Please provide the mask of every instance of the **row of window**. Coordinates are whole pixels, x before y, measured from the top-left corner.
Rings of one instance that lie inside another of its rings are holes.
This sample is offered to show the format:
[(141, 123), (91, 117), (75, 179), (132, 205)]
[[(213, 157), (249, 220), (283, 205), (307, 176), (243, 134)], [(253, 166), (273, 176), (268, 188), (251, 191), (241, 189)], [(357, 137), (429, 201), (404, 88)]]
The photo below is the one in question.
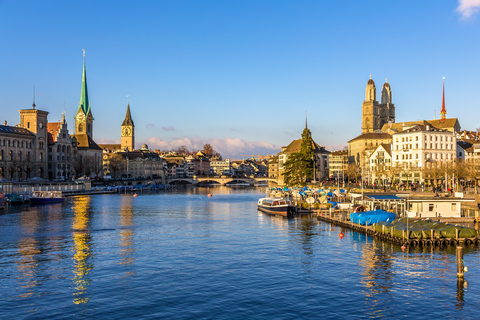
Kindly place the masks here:
[[(425, 135), (425, 140), (428, 141), (428, 140), (433, 141), (438, 141), (442, 142), (444, 137), (444, 135)], [(402, 142), (405, 142), (412, 141), (412, 136), (408, 136), (410, 137), (402, 137)], [(450, 141), (452, 142), (454, 141), (454, 137), (452, 136), (445, 136), (445, 140), (446, 142)], [(417, 141), (419, 140), (419, 136), (415, 136), (415, 141)], [(399, 138), (397, 136), (396, 140), (397, 144), (399, 142)]]
[(18, 140), (2, 139), (4, 140), (0, 140), (0, 146), (2, 146), (6, 147), (6, 146), (10, 147), (25, 148), (32, 148), (32, 142), (22, 141)]

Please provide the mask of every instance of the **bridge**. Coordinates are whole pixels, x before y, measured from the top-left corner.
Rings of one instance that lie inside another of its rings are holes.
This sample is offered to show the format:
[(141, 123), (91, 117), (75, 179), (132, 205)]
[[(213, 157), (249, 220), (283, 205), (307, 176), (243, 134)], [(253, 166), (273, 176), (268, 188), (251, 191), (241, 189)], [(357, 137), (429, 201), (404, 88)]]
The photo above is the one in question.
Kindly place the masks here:
[(278, 184), (277, 179), (270, 178), (266, 177), (231, 177), (227, 176), (215, 177), (201, 177), (193, 176), (193, 178), (170, 178), (166, 179), (167, 184), (186, 183), (194, 185), (205, 184), (218, 184), (223, 186), (228, 185), (233, 185), (237, 183), (246, 183), (251, 186), (253, 186), (257, 183), (265, 182), (266, 183), (273, 183)]

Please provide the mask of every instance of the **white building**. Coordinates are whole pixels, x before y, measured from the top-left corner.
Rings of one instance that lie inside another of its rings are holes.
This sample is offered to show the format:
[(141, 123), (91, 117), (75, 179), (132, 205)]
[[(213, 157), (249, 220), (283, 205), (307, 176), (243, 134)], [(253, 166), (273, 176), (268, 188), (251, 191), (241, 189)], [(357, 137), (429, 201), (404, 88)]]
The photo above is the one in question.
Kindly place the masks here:
[(402, 171), (401, 178), (402, 182), (408, 179), (411, 182), (422, 182), (421, 170), (429, 165), (452, 162), (456, 159), (457, 153), (457, 145), (455, 133), (433, 127), (429, 125), (414, 125), (400, 132), (393, 134), (392, 151), (392, 167)]
[(392, 164), (391, 145), (385, 144), (381, 144), (373, 151), (369, 158), (369, 170), (373, 182), (380, 183), (380, 181), (386, 182), (387, 178), (388, 179)]

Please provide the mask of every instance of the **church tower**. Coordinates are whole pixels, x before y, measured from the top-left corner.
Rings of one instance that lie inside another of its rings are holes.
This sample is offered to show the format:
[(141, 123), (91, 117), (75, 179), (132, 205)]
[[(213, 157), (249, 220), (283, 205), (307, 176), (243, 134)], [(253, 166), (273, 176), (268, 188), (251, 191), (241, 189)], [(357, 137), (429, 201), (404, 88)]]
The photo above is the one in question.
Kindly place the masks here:
[[(444, 122), (446, 119), (447, 112), (445, 106), (445, 84), (444, 86), (445, 81), (443, 80), (443, 87), (442, 104), (442, 108), (440, 112), (441, 116), (441, 122)], [(446, 78), (442, 78), (444, 79)]]
[(379, 107), (379, 114), (380, 118), (379, 129), (382, 129), (383, 125), (390, 122), (395, 123), (395, 107), (392, 101), (392, 94), (390, 85), (385, 78), (385, 82), (383, 85), (381, 95), (381, 103)]
[(130, 108), (128, 102), (127, 108), (126, 115), (121, 127), (121, 149), (124, 150), (129, 151), (133, 151), (135, 148), (135, 139), (134, 130), (135, 128), (134, 123), (131, 117)]
[(376, 99), (376, 89), (375, 84), (370, 75), (370, 78), (367, 83), (365, 94), (365, 100), (362, 105), (362, 133), (373, 132), (376, 130), (380, 129), (379, 105)]
[(83, 68), (83, 75), (82, 80), (81, 97), (78, 109), (75, 118), (75, 135), (86, 134), (93, 139), (93, 121), (94, 119), (91, 111), (88, 97), (87, 84), (86, 74), (85, 57), (85, 51), (83, 48), (83, 55), (84, 59)]

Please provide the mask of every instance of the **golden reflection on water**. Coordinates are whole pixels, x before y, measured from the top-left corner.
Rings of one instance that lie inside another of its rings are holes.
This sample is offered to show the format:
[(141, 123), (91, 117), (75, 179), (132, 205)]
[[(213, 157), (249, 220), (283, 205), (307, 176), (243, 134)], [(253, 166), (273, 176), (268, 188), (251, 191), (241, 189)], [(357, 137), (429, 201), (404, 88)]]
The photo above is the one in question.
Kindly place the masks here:
[(40, 223), (40, 214), (38, 208), (32, 208), (31, 210), (22, 212), (20, 219), (22, 228), (22, 233), (27, 236), (21, 238), (18, 243), (18, 253), (16, 263), (19, 274), (16, 279), (20, 282), (20, 287), (26, 290), (18, 295), (19, 297), (24, 298), (34, 295), (34, 289), (38, 284), (38, 280), (36, 276), (36, 270), (38, 267), (38, 261), (36, 256), (41, 253), (36, 239), (33, 235), (39, 227)]
[[(120, 226), (122, 227), (120, 230), (120, 244), (121, 248), (120, 253), (121, 258), (118, 264), (126, 266), (130, 266), (133, 264), (134, 260), (133, 254), (135, 250), (133, 240), (134, 233), (132, 229), (134, 216), (133, 211), (132, 203), (133, 197), (122, 197), (122, 205), (120, 209)], [(128, 276), (130, 276), (134, 274), (132, 270), (128, 270), (124, 273)]]
[(73, 274), (74, 272), (73, 282), (74, 290), (73, 295), (75, 304), (86, 304), (89, 300), (89, 296), (87, 292), (90, 282), (89, 274), (93, 267), (93, 263), (91, 261), (92, 256), (91, 245), (91, 239), (88, 227), (90, 216), (90, 204), (91, 198), (87, 196), (80, 196), (73, 199), (73, 208), (74, 215), (72, 228), (73, 230), (74, 254), (73, 259), (74, 267)]

